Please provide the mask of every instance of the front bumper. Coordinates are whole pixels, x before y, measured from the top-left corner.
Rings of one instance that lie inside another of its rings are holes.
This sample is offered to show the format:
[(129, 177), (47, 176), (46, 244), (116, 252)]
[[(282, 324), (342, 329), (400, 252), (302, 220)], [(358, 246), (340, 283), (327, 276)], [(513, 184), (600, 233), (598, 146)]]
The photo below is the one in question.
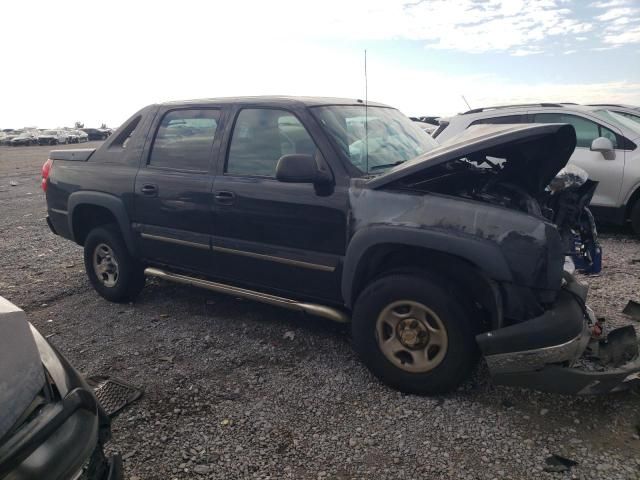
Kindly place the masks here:
[(567, 283), (559, 295), (555, 306), (539, 317), (511, 326), (478, 335), (476, 339), (484, 355), (494, 382), (498, 384), (525, 387), (562, 394), (600, 394), (623, 390), (640, 383), (640, 357), (638, 344), (633, 327), (624, 327), (598, 337), (592, 337), (593, 328), (596, 323), (595, 315), (586, 304), (587, 288), (576, 281), (571, 277), (567, 277)]

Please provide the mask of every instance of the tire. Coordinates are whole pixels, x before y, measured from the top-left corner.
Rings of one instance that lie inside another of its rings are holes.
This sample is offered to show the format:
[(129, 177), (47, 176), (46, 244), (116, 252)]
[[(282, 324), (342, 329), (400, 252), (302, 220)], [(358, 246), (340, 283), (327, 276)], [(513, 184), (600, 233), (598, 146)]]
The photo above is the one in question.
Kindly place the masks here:
[(640, 198), (635, 201), (635, 203), (631, 210), (630, 217), (632, 229), (636, 235), (640, 236)]
[(92, 229), (85, 240), (84, 249), (84, 259), (86, 272), (90, 282), (95, 290), (104, 298), (110, 301), (120, 303), (134, 300), (145, 285), (145, 279), (142, 265), (130, 255), (119, 231), (116, 225), (106, 225)]
[[(456, 389), (472, 372), (478, 360), (478, 349), (474, 338), (479, 328), (473, 328), (468, 308), (463, 305), (454, 291), (443, 282), (433, 278), (416, 274), (390, 274), (371, 283), (357, 299), (352, 317), (352, 331), (354, 348), (368, 369), (385, 384), (402, 392), (423, 395), (447, 393)], [(395, 328), (390, 326), (394, 321), (398, 322)], [(391, 318), (391, 324), (383, 319)], [(385, 354), (382, 344), (387, 345)], [(390, 350), (399, 350), (391, 355)]]

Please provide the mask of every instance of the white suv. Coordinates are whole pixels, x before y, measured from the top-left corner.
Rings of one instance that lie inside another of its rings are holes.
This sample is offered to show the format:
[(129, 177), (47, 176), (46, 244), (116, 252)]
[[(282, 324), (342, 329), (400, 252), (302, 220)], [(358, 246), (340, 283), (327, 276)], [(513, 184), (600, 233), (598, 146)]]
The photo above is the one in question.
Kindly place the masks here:
[(606, 223), (623, 224), (630, 221), (636, 234), (640, 234), (640, 125), (635, 120), (602, 106), (583, 106), (572, 104), (550, 103), (519, 105), (474, 109), (459, 115), (441, 120), (440, 125), (433, 135), (439, 143), (446, 143), (473, 125), (488, 124), (546, 123), (569, 123), (576, 129), (577, 144), (570, 161), (587, 171), (591, 179), (598, 181), (598, 186), (591, 203), (590, 208), (599, 220)]
[(598, 107), (614, 112), (631, 119), (635, 121), (640, 124), (640, 107), (630, 105), (620, 104), (591, 104), (588, 106)]

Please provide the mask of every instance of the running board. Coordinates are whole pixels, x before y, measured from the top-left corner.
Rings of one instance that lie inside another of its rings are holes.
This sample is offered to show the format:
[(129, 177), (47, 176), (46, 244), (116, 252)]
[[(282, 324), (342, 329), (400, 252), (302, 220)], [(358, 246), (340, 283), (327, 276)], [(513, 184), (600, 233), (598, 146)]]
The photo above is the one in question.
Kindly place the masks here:
[(294, 300), (250, 290), (211, 281), (165, 271), (157, 268), (148, 267), (144, 270), (145, 276), (156, 277), (173, 282), (202, 288), (220, 293), (232, 295), (243, 298), (302, 312), (321, 317), (340, 323), (346, 323), (350, 322), (349, 316), (343, 311), (327, 306), (316, 304), (300, 302)]

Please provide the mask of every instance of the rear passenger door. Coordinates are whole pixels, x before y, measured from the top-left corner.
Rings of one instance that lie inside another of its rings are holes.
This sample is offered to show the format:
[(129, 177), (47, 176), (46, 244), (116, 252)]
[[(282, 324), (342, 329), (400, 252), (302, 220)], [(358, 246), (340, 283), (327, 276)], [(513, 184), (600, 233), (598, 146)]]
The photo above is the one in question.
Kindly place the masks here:
[(276, 165), (281, 156), (288, 154), (323, 155), (319, 147), (296, 113), (277, 108), (254, 108), (247, 106), (236, 112), (232, 131), (226, 135), (226, 162), (221, 161), (214, 185), (215, 217), (214, 222), (216, 226), (213, 238), (213, 256), (220, 276), (233, 283), (301, 296), (339, 301), (339, 263), (345, 251), (346, 235), (347, 189), (345, 185), (337, 185), (330, 191), (320, 193), (312, 183), (282, 183), (275, 178)]
[(142, 255), (151, 262), (171, 265), (205, 273), (212, 272), (210, 244), (213, 217), (212, 206), (213, 164), (217, 155), (222, 114), (222, 110), (217, 108), (177, 108), (160, 112), (154, 126), (152, 140), (146, 144), (143, 163), (136, 176), (134, 195), (134, 229), (139, 233)]
[[(534, 123), (567, 123), (573, 126), (576, 132), (577, 141), (575, 151), (571, 157), (570, 162), (582, 168), (589, 174), (589, 178), (599, 182), (591, 204), (600, 207), (618, 207), (623, 176), (625, 160), (625, 152), (621, 147), (623, 142), (621, 134), (612, 126), (608, 127), (585, 117), (563, 112), (535, 112), (533, 116)], [(602, 153), (591, 151), (591, 144), (597, 137), (605, 137), (612, 141), (615, 151), (615, 158), (611, 160), (605, 159)]]

